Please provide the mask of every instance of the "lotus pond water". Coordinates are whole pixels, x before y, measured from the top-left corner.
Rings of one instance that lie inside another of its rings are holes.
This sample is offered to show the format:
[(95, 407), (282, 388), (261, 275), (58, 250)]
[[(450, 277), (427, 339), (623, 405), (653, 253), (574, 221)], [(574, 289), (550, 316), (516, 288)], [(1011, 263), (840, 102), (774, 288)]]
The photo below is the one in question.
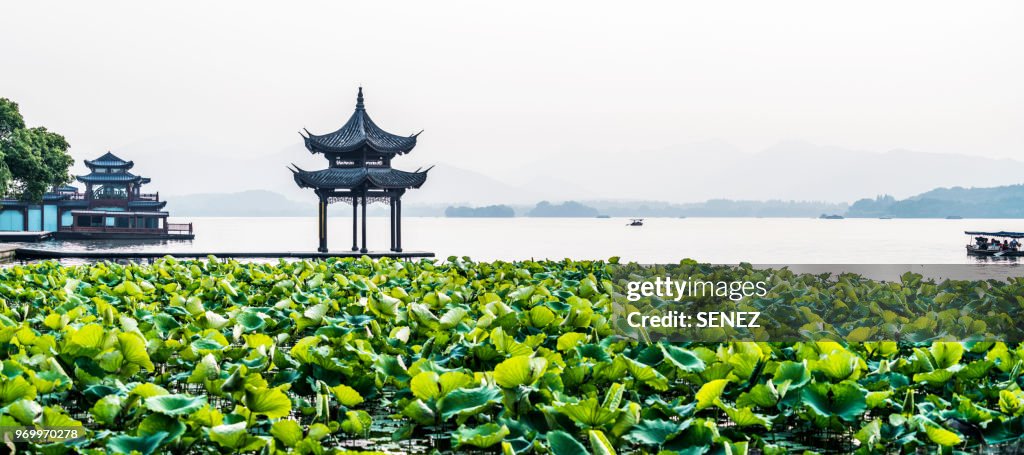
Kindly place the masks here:
[[(1024, 429), (1024, 346), (996, 341), (858, 342), (812, 340), (788, 343), (646, 343), (616, 335), (611, 324), (612, 300), (619, 291), (607, 261), (474, 262), (454, 257), (442, 262), (354, 259), (246, 264), (221, 260), (183, 261), (167, 258), (152, 264), (97, 263), (70, 267), (48, 262), (0, 269), (0, 427), (83, 427), (85, 439), (18, 445), (20, 450), (44, 453), (297, 453), (473, 451), (552, 454), (860, 452), (1019, 450)], [(994, 285), (981, 282), (951, 290), (968, 301), (1024, 302), (1024, 287), (1019, 281)], [(791, 296), (793, 290), (815, 286), (815, 297), (859, 292), (848, 285), (831, 288), (797, 277), (774, 283), (768, 297)], [(936, 293), (935, 285), (918, 279), (884, 285), (910, 300)], [(856, 286), (875, 288), (879, 284), (859, 279)]]

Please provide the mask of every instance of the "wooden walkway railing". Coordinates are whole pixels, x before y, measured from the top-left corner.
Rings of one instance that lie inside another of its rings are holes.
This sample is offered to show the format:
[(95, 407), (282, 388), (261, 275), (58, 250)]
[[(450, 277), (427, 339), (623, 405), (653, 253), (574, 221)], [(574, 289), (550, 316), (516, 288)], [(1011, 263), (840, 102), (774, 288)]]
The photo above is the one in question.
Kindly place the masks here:
[(171, 234), (193, 234), (193, 228), (192, 223), (167, 223), (167, 232)]
[(193, 234), (193, 227), (192, 223), (166, 223), (166, 229), (156, 228), (126, 227), (104, 226), (60, 226), (59, 231), (91, 232), (102, 233), (132, 233), (155, 234)]

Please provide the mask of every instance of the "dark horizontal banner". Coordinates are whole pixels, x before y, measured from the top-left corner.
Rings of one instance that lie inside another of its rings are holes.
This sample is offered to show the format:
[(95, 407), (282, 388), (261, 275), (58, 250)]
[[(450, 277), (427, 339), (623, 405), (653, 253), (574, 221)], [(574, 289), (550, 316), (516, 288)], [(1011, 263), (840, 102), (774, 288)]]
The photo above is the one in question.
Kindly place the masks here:
[(680, 264), (660, 265), (616, 264), (611, 267), (614, 286), (612, 324), (618, 334), (649, 341), (698, 342), (745, 341), (787, 342), (825, 340), (848, 342), (886, 341), (920, 343), (939, 341), (981, 342), (985, 341), (1024, 342), (1024, 268), (1013, 264), (916, 265), (750, 265), (715, 265), (683, 260)]

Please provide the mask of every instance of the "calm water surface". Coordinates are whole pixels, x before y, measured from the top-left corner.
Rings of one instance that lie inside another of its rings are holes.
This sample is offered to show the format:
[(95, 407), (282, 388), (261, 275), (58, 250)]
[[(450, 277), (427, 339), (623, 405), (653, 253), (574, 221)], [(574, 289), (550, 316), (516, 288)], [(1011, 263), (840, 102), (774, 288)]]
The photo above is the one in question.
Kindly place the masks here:
[[(855, 219), (833, 220), (786, 218), (651, 218), (641, 227), (627, 227), (628, 219), (564, 218), (434, 218), (412, 217), (403, 220), (403, 247), (407, 250), (434, 251), (440, 259), (454, 254), (480, 260), (542, 258), (604, 259), (613, 256), (644, 263), (667, 263), (689, 258), (711, 263), (812, 264), (964, 264), (978, 261), (966, 256), (964, 246), (969, 240), (964, 230), (993, 230), (1024, 231), (1024, 220), (967, 219), (963, 220)], [(313, 251), (317, 245), (315, 218), (284, 217), (280, 218), (192, 218), (197, 238), (192, 242), (140, 241), (43, 242), (40, 247), (76, 250), (87, 249), (142, 250), (180, 252)], [(351, 249), (351, 219), (332, 217), (329, 221), (329, 245), (332, 250), (343, 251)], [(372, 250), (387, 250), (389, 243), (387, 218), (368, 218), (368, 247)]]

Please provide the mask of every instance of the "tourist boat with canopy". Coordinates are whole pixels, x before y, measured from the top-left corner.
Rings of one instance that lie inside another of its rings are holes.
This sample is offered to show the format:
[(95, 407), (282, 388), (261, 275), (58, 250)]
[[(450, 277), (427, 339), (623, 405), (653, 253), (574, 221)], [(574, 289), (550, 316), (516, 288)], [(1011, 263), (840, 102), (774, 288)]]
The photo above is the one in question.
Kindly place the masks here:
[(972, 241), (966, 245), (967, 254), (975, 256), (1000, 257), (1015, 257), (1024, 256), (1024, 251), (1021, 250), (1021, 239), (1024, 239), (1024, 232), (996, 231), (965, 231), (965, 234), (969, 236)]

